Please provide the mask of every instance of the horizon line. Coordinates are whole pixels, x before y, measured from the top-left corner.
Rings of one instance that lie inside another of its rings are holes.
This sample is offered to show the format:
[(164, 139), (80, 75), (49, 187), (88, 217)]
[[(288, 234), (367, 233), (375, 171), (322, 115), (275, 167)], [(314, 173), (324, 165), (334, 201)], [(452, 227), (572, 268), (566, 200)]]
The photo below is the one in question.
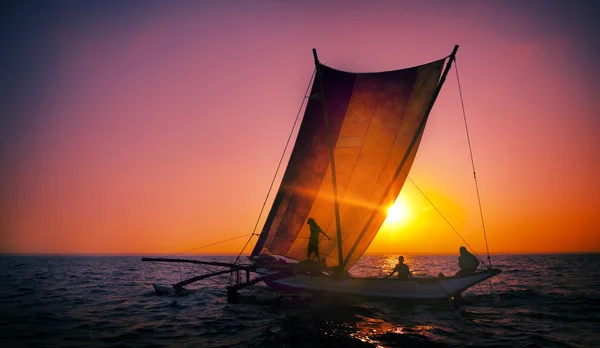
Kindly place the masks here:
[[(0, 252), (0, 257), (20, 256), (33, 257), (39, 256), (72, 257), (84, 257), (103, 256), (108, 257), (127, 256), (131, 257), (154, 256), (170, 257), (174, 258), (190, 256), (237, 256), (246, 257), (251, 254), (228, 253), (224, 252), (220, 253), (139, 253), (112, 253), (108, 252), (104, 253), (28, 253), (22, 253)], [(542, 252), (526, 251), (520, 252), (498, 252), (490, 253), (490, 256), (513, 255), (554, 255), (577, 254), (600, 254), (600, 251), (546, 251)], [(440, 253), (428, 252), (371, 252), (363, 254), (363, 256), (387, 256), (398, 255), (421, 256), (449, 256), (458, 255), (458, 253), (450, 252), (438, 252)]]

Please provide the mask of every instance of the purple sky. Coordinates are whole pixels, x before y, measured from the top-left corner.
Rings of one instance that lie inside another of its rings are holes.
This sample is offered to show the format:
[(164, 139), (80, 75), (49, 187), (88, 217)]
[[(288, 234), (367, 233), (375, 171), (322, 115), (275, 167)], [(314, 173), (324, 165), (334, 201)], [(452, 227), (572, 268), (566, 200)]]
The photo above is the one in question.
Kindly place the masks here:
[[(0, 251), (33, 253), (174, 252), (251, 233), (314, 67), (311, 48), (317, 48), (321, 62), (344, 71), (383, 71), (418, 65), (449, 55), (455, 43), (460, 45), (457, 59), (491, 249), (498, 251), (600, 251), (600, 223), (597, 219), (600, 169), (600, 54), (599, 5), (594, 1), (546, 1), (128, 1), (66, 1), (38, 2), (16, 1), (2, 7), (0, 38), (0, 102)], [(434, 109), (411, 175), (421, 189), (448, 200), (449, 219), (455, 214), (466, 235), (482, 243), (459, 96), (453, 69)], [(439, 233), (449, 237), (443, 245), (418, 244), (410, 250), (452, 252), (460, 245), (454, 234), (435, 224), (418, 233)], [(245, 238), (206, 251), (239, 252)], [(395, 242), (383, 239), (372, 244), (373, 252), (382, 251), (381, 245)]]

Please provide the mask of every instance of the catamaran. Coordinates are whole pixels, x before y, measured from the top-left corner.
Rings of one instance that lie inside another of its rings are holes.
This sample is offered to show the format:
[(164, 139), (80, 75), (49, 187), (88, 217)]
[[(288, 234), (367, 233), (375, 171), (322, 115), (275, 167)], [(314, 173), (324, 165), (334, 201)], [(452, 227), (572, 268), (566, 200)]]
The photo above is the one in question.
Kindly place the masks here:
[[(231, 273), (233, 281), (227, 288), (229, 297), (234, 298), (239, 290), (260, 282), (282, 291), (318, 290), (390, 298), (420, 300), (440, 300), (456, 298), (465, 290), (501, 272), (492, 267), (488, 249), (488, 263), (482, 262), (485, 268), (466, 276), (444, 276), (403, 280), (384, 278), (353, 277), (347, 272), (364, 254), (386, 219), (389, 207), (395, 202), (405, 182), (417, 152), (430, 113), (455, 58), (458, 45), (449, 56), (423, 65), (399, 70), (370, 73), (351, 73), (332, 68), (321, 63), (314, 48), (313, 54), (316, 67), (303, 118), (281, 182), (256, 243), (247, 261), (230, 263), (174, 258), (142, 258), (143, 261), (166, 262), (183, 262), (222, 267), (219, 271), (196, 276), (169, 286), (153, 285), (157, 292), (180, 290), (186, 285), (220, 274)], [(307, 246), (310, 233), (308, 219), (314, 219), (330, 239), (320, 239), (319, 244), (321, 260), (307, 260)]]

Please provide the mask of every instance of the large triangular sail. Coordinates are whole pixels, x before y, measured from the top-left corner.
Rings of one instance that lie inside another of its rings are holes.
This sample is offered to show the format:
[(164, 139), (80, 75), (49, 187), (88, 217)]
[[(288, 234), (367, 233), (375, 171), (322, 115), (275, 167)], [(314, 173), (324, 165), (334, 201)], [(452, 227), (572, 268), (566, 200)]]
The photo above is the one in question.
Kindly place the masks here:
[[(194, 276), (168, 286), (152, 284), (157, 293), (179, 294), (185, 292), (184, 286), (221, 274), (231, 274), (227, 293), (229, 301), (240, 302), (241, 296), (237, 292), (261, 281), (273, 288), (286, 291), (319, 290), (360, 295), (413, 300), (438, 300), (459, 299), (463, 291), (500, 273), (499, 269), (478, 270), (472, 274), (402, 281), (349, 276), (345, 270), (351, 268), (367, 249), (386, 218), (388, 208), (396, 200), (414, 160), (430, 112), (453, 62), (458, 46), (455, 46), (442, 73), (445, 59), (407, 69), (375, 73), (352, 73), (336, 70), (321, 64), (313, 49), (317, 72), (303, 120), (281, 184), (254, 250), (251, 256), (282, 255), (299, 261), (308, 258), (307, 251), (314, 251), (314, 239), (310, 235), (309, 220), (314, 227), (313, 218), (332, 240), (320, 240), (320, 256), (326, 258), (328, 269), (313, 261), (288, 264), (272, 257), (252, 257), (250, 265), (238, 263), (241, 253), (233, 263), (192, 259), (166, 258), (142, 258), (142, 261), (187, 263), (219, 267), (223, 269)], [(251, 278), (251, 272), (259, 275)]]
[[(280, 186), (252, 255), (267, 254), (279, 255), (298, 260), (306, 259), (309, 230), (307, 219), (312, 217), (332, 240), (322, 239), (320, 243), (320, 255), (325, 257), (329, 266), (339, 265), (330, 152), (328, 136), (332, 139), (338, 195), (343, 266), (347, 270), (362, 256), (379, 230), (387, 215), (387, 210), (398, 196), (415, 157), (426, 119), (439, 82), (445, 58), (427, 64), (407, 69), (374, 73), (350, 73), (334, 69), (317, 62), (319, 73), (315, 78), (296, 142)], [(322, 100), (326, 101), (326, 116)]]

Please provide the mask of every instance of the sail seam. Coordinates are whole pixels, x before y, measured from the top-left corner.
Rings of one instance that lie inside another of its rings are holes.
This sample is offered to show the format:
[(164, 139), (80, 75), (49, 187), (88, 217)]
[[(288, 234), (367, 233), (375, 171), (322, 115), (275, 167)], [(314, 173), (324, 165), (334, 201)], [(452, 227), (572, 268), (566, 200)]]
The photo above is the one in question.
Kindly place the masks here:
[[(358, 245), (362, 239), (374, 217), (374, 212), (378, 209), (379, 203), (372, 212), (370, 217), (365, 225), (361, 231), (357, 239), (354, 243), (344, 263), (349, 263), (351, 256), (354, 252), (358, 246)], [(431, 70), (429, 70), (426, 76), (422, 79), (421, 83), (414, 92), (414, 94), (419, 94), (424, 86), (427, 79), (431, 73)], [(392, 185), (397, 179), (398, 174), (395, 176), (386, 189), (386, 190), (380, 199), (380, 201), (388, 194), (390, 189)], [(411, 151), (407, 151), (404, 157), (407, 157)], [(404, 116), (400, 122), (400, 128), (403, 122), (404, 120)], [(398, 132), (394, 138), (394, 142), (397, 140)], [(389, 160), (391, 153), (391, 149), (387, 156)], [(404, 114), (409, 105), (408, 106), (408, 102), (403, 113)], [(401, 168), (399, 163), (397, 171)], [(404, 158), (401, 163), (406, 162)], [(402, 168), (404, 165), (402, 163)], [(380, 178), (382, 173), (380, 173)], [(399, 127), (398, 131), (400, 131)], [(417, 137), (417, 135), (414, 136)]]
[[(393, 182), (395, 182), (408, 158), (418, 138), (424, 131), (425, 125), (434, 103), (451, 66), (454, 54), (458, 48), (456, 45), (454, 50), (443, 74), (436, 87), (426, 111), (425, 115), (420, 124), (409, 146), (399, 167), (396, 171), (393, 179), (388, 186), (378, 203), (378, 207), (382, 203), (383, 199), (389, 192), (392, 186)], [(359, 237), (346, 257), (345, 264), (349, 261), (351, 256), (357, 248), (359, 242), (362, 238), (375, 216), (375, 210), (374, 210), (368, 220), (367, 223), (361, 232)]]
[[(381, 81), (378, 87), (377, 92), (377, 99), (373, 108), (373, 109), (369, 123), (366, 127), (365, 138), (365, 142), (369, 134), (369, 130), (373, 121), (377, 107), (379, 103), (381, 92), (384, 85), (384, 81)], [(352, 169), (352, 173), (344, 191), (344, 195), (342, 198), (342, 203), (348, 191), (348, 186), (352, 179), (355, 169), (361, 158), (364, 152), (364, 140), (359, 153), (356, 161), (355, 161)], [(353, 221), (350, 226), (350, 231), (352, 228), (355, 224), (358, 218), (358, 214), (356, 214)], [(345, 238), (342, 238), (342, 246), (344, 241), (350, 236), (345, 236)], [(345, 267), (346, 260), (343, 265), (338, 265), (344, 267)], [(371, 193), (373, 189), (374, 191), (375, 183), (371, 191)], [(380, 172), (379, 176), (380, 178), (381, 174)], [(379, 142), (377, 142), (380, 146)]]
[[(334, 199), (334, 208), (336, 223), (336, 235), (338, 242), (338, 249), (339, 263), (343, 262), (342, 251), (341, 230), (341, 220), (339, 214), (339, 206), (340, 204), (337, 187), (337, 182), (335, 168), (335, 157), (334, 148), (329, 119), (325, 95), (323, 86), (321, 70), (320, 69), (320, 63), (315, 49), (313, 49), (313, 53), (316, 67), (316, 73), (318, 77), (318, 81), (322, 99), (321, 101), (323, 109), (323, 115), (325, 119), (325, 125), (327, 140), (330, 152), (330, 164), (332, 176), (332, 183)], [(339, 266), (343, 267), (343, 263)], [(337, 136), (336, 141), (337, 143)]]

